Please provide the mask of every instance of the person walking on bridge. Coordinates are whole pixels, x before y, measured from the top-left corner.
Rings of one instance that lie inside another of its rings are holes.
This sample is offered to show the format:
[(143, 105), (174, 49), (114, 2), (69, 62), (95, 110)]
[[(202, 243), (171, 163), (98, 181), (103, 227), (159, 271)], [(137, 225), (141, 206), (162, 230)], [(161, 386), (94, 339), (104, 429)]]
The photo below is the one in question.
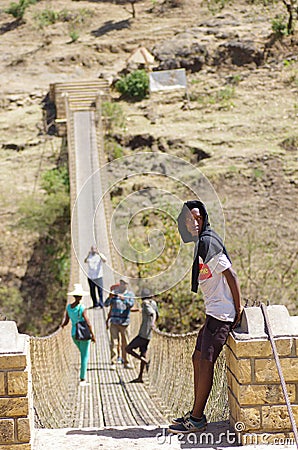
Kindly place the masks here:
[(97, 247), (93, 245), (84, 261), (88, 266), (88, 272), (87, 274), (90, 291), (90, 295), (93, 303), (93, 308), (103, 308), (103, 265), (106, 261), (106, 257), (98, 251)]
[(240, 290), (236, 274), (232, 268), (231, 260), (221, 239), (210, 227), (207, 210), (201, 201), (194, 200), (185, 202), (178, 218), (178, 228), (183, 242), (195, 242), (195, 249), (192, 270), (192, 291), (197, 292), (199, 285), (203, 294), (206, 316), (205, 322), (199, 332), (192, 358), (194, 377), (194, 401), (192, 410), (182, 417), (174, 419), (169, 427), (169, 432), (186, 434), (191, 432), (202, 431), (206, 428), (207, 422), (204, 410), (207, 401), (213, 384), (214, 365), (232, 328), (239, 322), (242, 310)]
[[(128, 345), (126, 348), (126, 352), (139, 360), (140, 360), (140, 369), (138, 377), (130, 381), (132, 383), (143, 383), (143, 374), (145, 367), (148, 371), (149, 362), (146, 357), (148, 346), (152, 336), (152, 330), (155, 326), (155, 322), (158, 317), (158, 310), (157, 305), (155, 301), (152, 297), (151, 291), (147, 288), (143, 288), (141, 292), (142, 303), (141, 307), (142, 309), (142, 320), (138, 334)], [(135, 351), (138, 347), (140, 351), (140, 355)], [(133, 310), (138, 312), (138, 309)]]
[[(81, 305), (80, 302), (83, 296), (88, 295), (88, 292), (83, 290), (81, 284), (74, 284), (74, 290), (68, 293), (68, 295), (72, 295), (74, 298), (74, 302), (67, 305), (64, 318), (61, 327), (63, 328), (69, 323), (70, 319), (72, 323), (71, 333), (74, 344), (78, 347), (81, 356), (80, 379), (80, 385), (82, 386), (86, 385), (86, 375), (90, 349), (90, 345), (91, 341), (95, 343), (96, 341), (95, 337), (90, 320), (88, 318), (85, 306)], [(91, 336), (91, 340), (76, 340), (76, 323), (82, 320), (82, 317), (86, 321), (90, 331)]]
[(126, 349), (128, 342), (128, 328), (130, 321), (130, 311), (134, 304), (134, 293), (128, 290), (128, 282), (126, 278), (122, 277), (120, 280), (119, 284), (109, 295), (104, 304), (107, 307), (111, 306), (109, 314), (106, 323), (107, 328), (110, 327), (110, 340), (111, 362), (112, 368), (115, 368), (116, 356), (117, 358), (116, 348), (119, 337), (121, 337), (121, 343), (122, 357), (124, 368), (132, 368), (128, 361)]

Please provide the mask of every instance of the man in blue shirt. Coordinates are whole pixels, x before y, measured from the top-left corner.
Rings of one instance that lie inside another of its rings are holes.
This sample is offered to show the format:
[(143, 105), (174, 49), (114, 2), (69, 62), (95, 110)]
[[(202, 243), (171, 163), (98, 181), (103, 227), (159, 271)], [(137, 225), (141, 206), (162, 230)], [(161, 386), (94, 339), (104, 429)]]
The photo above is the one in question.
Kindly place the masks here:
[(117, 356), (116, 347), (120, 335), (121, 337), (121, 344), (122, 358), (125, 368), (132, 368), (129, 364), (127, 356), (126, 348), (129, 339), (128, 332), (128, 326), (130, 322), (130, 311), (134, 304), (134, 293), (128, 290), (128, 282), (123, 276), (119, 283), (111, 293), (104, 303), (104, 306), (111, 307), (106, 321), (107, 327), (110, 327), (110, 340), (111, 362), (112, 368), (115, 368), (115, 364)]

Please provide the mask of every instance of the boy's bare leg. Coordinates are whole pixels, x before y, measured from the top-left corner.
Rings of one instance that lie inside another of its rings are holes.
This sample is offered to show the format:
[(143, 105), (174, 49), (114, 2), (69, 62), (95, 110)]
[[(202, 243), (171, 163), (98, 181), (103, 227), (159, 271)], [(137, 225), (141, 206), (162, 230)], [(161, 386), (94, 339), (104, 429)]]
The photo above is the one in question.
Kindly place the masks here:
[(140, 371), (138, 377), (135, 379), (131, 381), (133, 382), (143, 382), (143, 376), (144, 368), (145, 368), (147, 364), (149, 364), (145, 356), (147, 355), (140, 355), (133, 349), (128, 346), (126, 348), (126, 352), (131, 355), (137, 359), (141, 361), (140, 367)]
[(194, 403), (195, 403), (197, 395), (198, 386), (199, 380), (199, 365), (201, 354), (201, 352), (197, 350), (195, 350), (192, 356), (193, 367), (194, 381)]
[(129, 346), (126, 347), (126, 352), (134, 357), (139, 360), (145, 363), (144, 364), (144, 365), (148, 364), (148, 362), (145, 357), (140, 355), (136, 352), (135, 351), (134, 349), (129, 348)]
[(201, 353), (196, 350), (193, 355), (194, 381), (194, 403), (192, 411), (192, 416), (195, 418), (201, 418), (213, 384), (214, 363), (204, 359), (201, 359)]
[(138, 376), (138, 380), (143, 381), (143, 374), (146, 364), (143, 360), (141, 360), (140, 369), (139, 375)]

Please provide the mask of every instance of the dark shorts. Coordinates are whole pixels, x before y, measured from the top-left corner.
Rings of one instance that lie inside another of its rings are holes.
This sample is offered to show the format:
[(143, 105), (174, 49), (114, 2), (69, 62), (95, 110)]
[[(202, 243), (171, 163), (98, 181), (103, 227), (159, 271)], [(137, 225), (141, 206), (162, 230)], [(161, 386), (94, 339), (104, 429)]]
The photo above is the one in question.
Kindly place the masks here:
[(211, 362), (215, 362), (219, 355), (227, 339), (232, 326), (232, 322), (227, 322), (219, 320), (211, 316), (206, 315), (206, 320), (203, 326), (200, 330), (197, 339), (195, 349), (196, 350), (201, 352), (201, 358), (207, 360)]
[(150, 341), (149, 339), (143, 338), (139, 336), (137, 336), (128, 344), (127, 348), (130, 349), (134, 349), (139, 348), (141, 356), (143, 356), (145, 355), (147, 351), (148, 345)]

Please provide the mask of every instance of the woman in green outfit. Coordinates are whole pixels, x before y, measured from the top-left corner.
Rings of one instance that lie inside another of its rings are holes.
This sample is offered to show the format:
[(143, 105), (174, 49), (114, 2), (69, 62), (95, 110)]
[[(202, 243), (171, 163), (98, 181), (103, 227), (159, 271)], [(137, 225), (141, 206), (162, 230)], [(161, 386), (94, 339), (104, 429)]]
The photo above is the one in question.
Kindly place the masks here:
[[(86, 379), (86, 374), (90, 348), (90, 342), (96, 342), (95, 336), (93, 332), (91, 324), (87, 316), (85, 306), (80, 304), (81, 299), (85, 295), (89, 295), (89, 293), (83, 290), (81, 284), (74, 284), (74, 291), (68, 293), (68, 295), (72, 295), (74, 298), (74, 302), (67, 305), (65, 315), (61, 327), (64, 328), (69, 322), (71, 319), (72, 325), (71, 333), (72, 337), (75, 344), (78, 348), (80, 352), (81, 357), (80, 380), (80, 385), (86, 384), (85, 377)], [(91, 333), (91, 339), (84, 341), (80, 341), (75, 338), (76, 332), (76, 323), (82, 320), (82, 317), (86, 321)]]

